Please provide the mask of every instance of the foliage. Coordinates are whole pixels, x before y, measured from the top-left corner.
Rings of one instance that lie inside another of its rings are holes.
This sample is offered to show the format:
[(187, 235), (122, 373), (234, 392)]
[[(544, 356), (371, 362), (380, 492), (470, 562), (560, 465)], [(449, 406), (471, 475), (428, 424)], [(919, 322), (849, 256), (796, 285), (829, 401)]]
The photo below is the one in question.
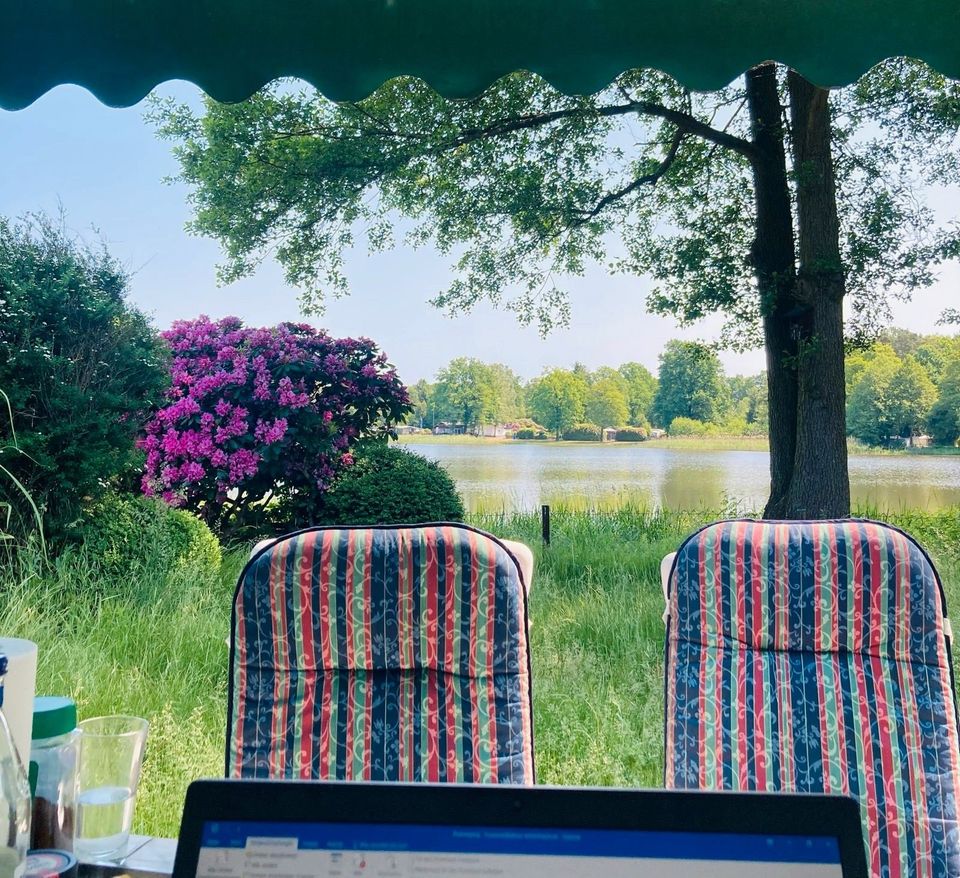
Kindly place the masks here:
[(148, 561), (173, 571), (187, 566), (217, 574), (221, 563), (221, 550), (219, 542), (207, 526), (199, 518), (184, 510), (174, 509), (157, 500), (140, 496), (109, 493), (85, 510), (79, 530), (80, 543), (92, 566), (104, 576), (123, 578), (141, 575)]
[(722, 368), (716, 353), (706, 346), (698, 343), (671, 340), (665, 346), (660, 356), (659, 384), (651, 411), (653, 423), (662, 426), (670, 425), (678, 417), (718, 423), (726, 416), (730, 407), (729, 390), (722, 376)]
[(889, 394), (891, 382), (901, 363), (893, 350), (887, 345), (880, 344), (873, 348), (869, 359), (847, 402), (848, 433), (866, 444), (877, 445), (885, 443), (895, 432)]
[(930, 411), (928, 422), (929, 428), (934, 439), (938, 444), (952, 446), (960, 439), (960, 357), (947, 367), (939, 389), (939, 398)]
[(618, 370), (627, 383), (627, 391), (629, 411), (628, 424), (649, 428), (649, 413), (657, 388), (657, 379), (641, 363), (629, 362), (621, 365)]
[(569, 441), (602, 441), (602, 428), (594, 423), (585, 423), (574, 424), (563, 432), (563, 439)]
[(586, 385), (583, 379), (570, 370), (554, 369), (535, 380), (528, 386), (528, 406), (532, 415), (559, 439), (566, 430), (583, 419), (585, 407)]
[(422, 379), (408, 389), (410, 400), (411, 410), (406, 419), (406, 423), (417, 426), (431, 429), (435, 426), (436, 420), (435, 386)]
[(464, 517), (464, 507), (455, 484), (443, 467), (414, 453), (382, 443), (366, 444), (358, 451), (354, 464), (340, 474), (323, 499), (315, 523), (333, 525), (407, 524), (443, 521), (461, 521)]
[(916, 354), (909, 353), (901, 359), (889, 344), (880, 343), (864, 350), (858, 350), (847, 356), (846, 379), (848, 386), (848, 430), (850, 435), (869, 445), (881, 445), (896, 437), (909, 437), (921, 434), (927, 425), (928, 416), (938, 397), (938, 392), (930, 373), (931, 367), (941, 373), (952, 361), (945, 357), (938, 362), (928, 356), (921, 359), (921, 354), (944, 353), (952, 347), (952, 339), (943, 339), (948, 345), (941, 345), (937, 336), (925, 337), (913, 334), (901, 335), (897, 332), (890, 335), (906, 350), (908, 340)]
[[(151, 114), (161, 137), (174, 141), (182, 180), (192, 188), (193, 230), (219, 239), (225, 250), (224, 278), (249, 275), (266, 255), (276, 253), (290, 283), (302, 288), (308, 306), (349, 289), (342, 259), (362, 227), (372, 250), (393, 246), (393, 219), (398, 214), (414, 220), (407, 244), (432, 244), (455, 259), (452, 283), (434, 301), (453, 312), (468, 309), (484, 298), (505, 305), (545, 329), (570, 317), (562, 277), (583, 274), (590, 262), (604, 263), (611, 237), (620, 240), (614, 267), (632, 274), (652, 274), (658, 284), (649, 305), (691, 322), (718, 310), (740, 321), (755, 339), (760, 305), (751, 257), (756, 217), (750, 147), (753, 143), (743, 81), (715, 93), (691, 93), (657, 70), (632, 70), (594, 96), (565, 96), (531, 73), (505, 75), (473, 101), (448, 101), (417, 79), (397, 77), (358, 103), (333, 103), (311, 90), (277, 84), (238, 104), (219, 104), (207, 98), (202, 115), (183, 104), (155, 102)], [(943, 255), (945, 244), (928, 236), (931, 214), (915, 190), (921, 184), (955, 182), (959, 171), (953, 141), (960, 115), (957, 86), (919, 62), (900, 59), (881, 63), (856, 84), (833, 94), (833, 134), (844, 265), (859, 327), (869, 332), (885, 314), (883, 293), (902, 294), (931, 282), (929, 266)]]
[(741, 431), (732, 430), (729, 432), (752, 433), (766, 433), (768, 418), (768, 407), (766, 377), (764, 373), (751, 376), (734, 376), (727, 380), (731, 398), (733, 415), (742, 419), (745, 425)]
[(214, 527), (238, 531), (245, 527), (261, 530), (270, 523), (281, 531), (313, 522), (323, 494), (339, 471), (353, 462), (351, 450), (362, 438), (383, 436), (409, 411), (408, 396), (392, 367), (369, 339), (336, 339), (306, 324), (284, 323), (272, 328), (248, 328), (232, 316), (216, 322), (204, 318), (178, 322), (163, 334), (172, 351), (171, 382), (165, 406), (155, 411), (146, 425), (142, 445), (147, 454), (143, 488), (148, 496), (159, 495), (168, 503), (193, 510)]
[(960, 359), (960, 336), (931, 335), (924, 337), (915, 354), (918, 361), (926, 370), (930, 378), (935, 385), (940, 385), (951, 362)]
[(166, 381), (165, 352), (145, 317), (126, 302), (128, 276), (105, 249), (91, 250), (46, 218), (38, 217), (14, 223), (0, 218), (0, 387), (6, 399), (0, 404), (0, 528), (20, 536), (36, 527), (29, 495), (43, 515), (46, 532), (57, 543), (71, 537), (85, 501), (101, 496), (112, 482), (130, 473), (140, 461), (134, 445), (139, 413), (159, 399)]
[(176, 837), (186, 787), (193, 778), (222, 774), (228, 652), (223, 640), (229, 634), (231, 595), (249, 547), (227, 553), (219, 570), (199, 564), (178, 564), (148, 548), (134, 574), (106, 571), (94, 555), (80, 543), (47, 564), (40, 556), (24, 552), (0, 570), (4, 599), (0, 603), (0, 628), (5, 635), (25, 637), (37, 643), (43, 659), (37, 667), (37, 691), (70, 696), (77, 701), (80, 718), (113, 714), (133, 714), (147, 718), (151, 727), (134, 817), (134, 832)]
[(711, 429), (711, 425), (707, 424), (702, 421), (682, 416), (677, 416), (669, 424), (668, 429), (668, 433), (671, 437), (688, 436), (704, 436), (717, 431)]
[[(659, 786), (663, 776), (663, 606), (659, 561), (694, 529), (726, 511), (623, 508), (613, 512), (575, 511), (552, 506), (552, 546), (541, 550), (539, 510), (469, 517), (470, 523), (503, 537), (527, 542), (537, 555), (531, 602), (531, 651), (537, 676), (533, 689), (538, 777), (541, 782)], [(37, 640), (44, 659), (38, 667), (37, 690), (75, 696), (81, 717), (134, 712), (149, 719), (152, 728), (134, 819), (134, 832), (175, 837), (188, 780), (222, 772), (226, 700), (226, 649), (223, 640), (229, 630), (230, 596), (248, 552), (245, 548), (228, 554), (219, 577), (188, 578), (165, 570), (150, 591), (165, 595), (163, 601), (144, 605), (131, 597), (129, 580), (105, 578), (73, 563), (42, 574), (42, 559), (21, 559), (17, 568), (4, 568), (5, 599), (0, 605), (0, 631)], [(948, 607), (960, 607), (960, 516), (955, 508), (940, 512), (864, 510), (905, 528), (932, 551), (947, 590)], [(86, 596), (96, 591), (113, 596), (94, 605)]]
[(436, 405), (439, 412), (439, 419), (462, 423), (468, 432), (488, 420), (494, 404), (492, 383), (488, 366), (475, 358), (457, 358), (438, 373), (435, 387)]
[(615, 441), (622, 442), (637, 442), (646, 441), (649, 436), (648, 430), (643, 427), (623, 427), (617, 430), (615, 437)]
[(925, 370), (915, 356), (908, 355), (903, 360), (891, 379), (888, 391), (889, 416), (893, 425), (894, 435), (908, 437), (916, 436), (922, 433), (926, 423), (927, 414), (938, 397), (936, 388)]
[(520, 440), (545, 440), (549, 438), (549, 436), (545, 430), (527, 427), (518, 429), (513, 435), (513, 438)]
[[(889, 316), (888, 298), (905, 297), (933, 282), (933, 266), (960, 253), (960, 236), (946, 224), (938, 230), (921, 188), (956, 185), (960, 178), (955, 136), (960, 120), (960, 86), (915, 60), (897, 59), (879, 64), (852, 87), (827, 94), (793, 71), (767, 61), (717, 93), (693, 94), (657, 70), (630, 70), (593, 96), (563, 96), (533, 73), (508, 74), (472, 101), (447, 101), (411, 77), (392, 80), (360, 103), (333, 104), (313, 93), (275, 85), (239, 106), (207, 103), (203, 116), (169, 102), (153, 107), (160, 135), (176, 141), (182, 181), (192, 187), (195, 230), (219, 238), (227, 254), (226, 277), (248, 274), (265, 255), (276, 253), (291, 282), (304, 287), (307, 306), (347, 289), (342, 257), (362, 228), (372, 250), (393, 245), (392, 220), (399, 214), (411, 219), (408, 244), (431, 244), (454, 259), (453, 277), (434, 303), (458, 313), (486, 300), (505, 305), (545, 332), (570, 317), (562, 278), (584, 274), (591, 262), (655, 280), (647, 307), (691, 323), (717, 311), (730, 318), (724, 341), (734, 345), (765, 344), (773, 398), (770, 402), (771, 493), (765, 512), (773, 516), (846, 515), (850, 506), (841, 379), (845, 296), (854, 338), (869, 338)], [(678, 415), (723, 421), (722, 411), (660, 411), (661, 424)]]
[(626, 424), (629, 417), (628, 390), (625, 380), (615, 372), (615, 377), (604, 377), (594, 381), (589, 388), (585, 406), (585, 415), (588, 421), (603, 426), (610, 426), (617, 427)]
[(475, 358), (455, 358), (438, 373), (434, 391), (435, 420), (447, 420), (463, 424), (469, 432), (485, 424), (503, 424), (523, 414), (522, 393), (519, 378), (506, 366), (498, 363), (487, 364)]

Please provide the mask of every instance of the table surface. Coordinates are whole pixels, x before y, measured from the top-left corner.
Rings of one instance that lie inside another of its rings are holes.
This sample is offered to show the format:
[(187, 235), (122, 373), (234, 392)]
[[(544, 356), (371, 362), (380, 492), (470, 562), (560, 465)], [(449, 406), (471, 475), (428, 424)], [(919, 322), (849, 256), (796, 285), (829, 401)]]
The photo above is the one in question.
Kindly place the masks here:
[(131, 835), (127, 845), (117, 856), (109, 861), (93, 863), (81, 861), (78, 872), (79, 878), (167, 878), (172, 874), (177, 844), (177, 839), (157, 838), (138, 835)]

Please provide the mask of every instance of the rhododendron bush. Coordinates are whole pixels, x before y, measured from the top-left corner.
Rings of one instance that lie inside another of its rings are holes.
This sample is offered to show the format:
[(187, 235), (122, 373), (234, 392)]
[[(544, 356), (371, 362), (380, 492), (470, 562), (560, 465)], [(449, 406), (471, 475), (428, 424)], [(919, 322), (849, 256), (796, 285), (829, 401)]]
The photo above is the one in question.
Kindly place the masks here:
[(342, 468), (352, 464), (351, 448), (361, 439), (386, 436), (410, 409), (407, 392), (383, 354), (370, 339), (337, 339), (307, 324), (286, 323), (270, 328), (249, 328), (233, 316), (214, 322), (205, 317), (176, 323), (163, 336), (171, 350), (171, 384), (164, 406), (152, 414), (140, 443), (146, 454), (143, 491), (162, 498), (169, 504), (194, 510), (212, 525), (235, 532), (249, 527), (285, 530), (310, 523), (328, 486)]

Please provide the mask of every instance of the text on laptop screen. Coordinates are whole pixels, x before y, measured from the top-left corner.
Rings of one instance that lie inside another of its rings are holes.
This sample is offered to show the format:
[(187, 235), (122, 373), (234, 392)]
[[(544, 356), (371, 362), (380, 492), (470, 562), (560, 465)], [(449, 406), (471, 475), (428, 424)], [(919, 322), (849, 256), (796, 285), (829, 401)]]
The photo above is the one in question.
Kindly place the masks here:
[(833, 837), (676, 832), (430, 825), (327, 823), (206, 822), (203, 831), (196, 878), (300, 878), (319, 875), (323, 878), (416, 878), (422, 876), (505, 878), (677, 878), (842, 878), (838, 841)]

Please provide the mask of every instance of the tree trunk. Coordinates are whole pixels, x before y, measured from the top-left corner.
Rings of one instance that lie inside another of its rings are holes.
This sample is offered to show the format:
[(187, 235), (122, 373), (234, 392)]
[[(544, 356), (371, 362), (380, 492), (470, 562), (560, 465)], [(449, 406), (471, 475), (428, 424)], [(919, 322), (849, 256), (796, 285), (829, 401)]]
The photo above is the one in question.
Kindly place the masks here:
[(797, 366), (797, 408), (794, 470), (784, 505), (788, 517), (842, 517), (851, 514), (846, 439), (843, 322), (842, 305), (846, 287), (839, 245), (839, 225), (831, 148), (831, 130), (828, 92), (813, 85), (792, 70), (788, 73), (794, 166), (796, 177), (799, 259), (796, 295), (804, 309)]
[(794, 472), (797, 430), (797, 369), (798, 338), (792, 319), (800, 310), (795, 297), (795, 257), (793, 223), (784, 144), (785, 137), (775, 64), (768, 63), (750, 69), (745, 76), (755, 155), (753, 169), (756, 210), (756, 233), (751, 255), (758, 286), (766, 352), (771, 485), (765, 517), (779, 518), (788, 517), (787, 504)]

